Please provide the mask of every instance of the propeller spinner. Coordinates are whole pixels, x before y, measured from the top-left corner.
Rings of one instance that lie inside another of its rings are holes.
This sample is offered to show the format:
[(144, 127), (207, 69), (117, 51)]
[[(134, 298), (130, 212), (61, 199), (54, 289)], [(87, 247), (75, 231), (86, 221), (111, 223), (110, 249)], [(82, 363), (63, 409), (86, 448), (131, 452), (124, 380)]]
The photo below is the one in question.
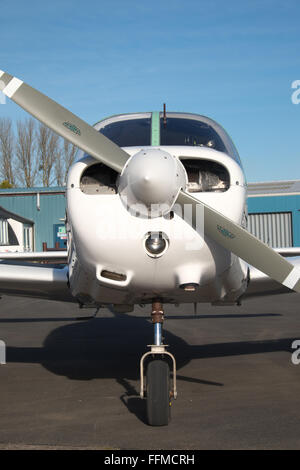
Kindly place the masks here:
[(127, 208), (131, 211), (146, 217), (156, 217), (168, 214), (174, 204), (181, 189), (185, 188), (186, 184), (186, 173), (184, 168), (179, 160), (167, 152), (160, 149), (143, 149), (132, 156), (126, 163), (120, 176), (119, 186), (118, 190), (122, 201)]

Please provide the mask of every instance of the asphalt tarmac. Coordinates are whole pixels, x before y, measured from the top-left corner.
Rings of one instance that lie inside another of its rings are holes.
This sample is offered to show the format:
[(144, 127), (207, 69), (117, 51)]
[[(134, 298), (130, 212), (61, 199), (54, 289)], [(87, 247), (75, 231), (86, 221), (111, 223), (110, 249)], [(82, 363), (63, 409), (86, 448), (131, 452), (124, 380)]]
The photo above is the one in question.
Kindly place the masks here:
[(152, 327), (149, 317), (150, 307), (139, 308), (132, 314), (113, 314), (107, 310), (101, 310), (97, 318), (90, 320), (77, 320), (78, 315), (90, 315), (92, 311), (79, 309), (74, 305), (55, 302), (5, 297), (0, 302), (0, 339), (6, 343), (6, 364), (0, 366), (0, 449), (233, 449), (300, 449), (300, 366), (292, 363), (292, 342), (300, 338), (300, 295), (286, 294), (281, 296), (248, 300), (240, 307), (213, 307), (203, 304), (195, 318), (192, 305), (166, 306), (165, 340), (177, 359), (178, 371), (178, 399), (173, 402), (170, 425), (166, 427), (149, 427), (145, 419), (145, 402), (139, 398), (139, 359), (153, 339)]

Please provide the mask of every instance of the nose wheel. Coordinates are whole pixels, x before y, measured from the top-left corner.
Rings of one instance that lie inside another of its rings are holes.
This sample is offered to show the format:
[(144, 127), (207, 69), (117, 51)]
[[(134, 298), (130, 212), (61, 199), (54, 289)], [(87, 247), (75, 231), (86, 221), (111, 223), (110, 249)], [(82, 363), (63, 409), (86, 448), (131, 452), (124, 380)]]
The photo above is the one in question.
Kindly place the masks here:
[(170, 372), (169, 365), (166, 361), (159, 359), (154, 359), (148, 364), (146, 377), (147, 409), (147, 413), (148, 423), (153, 426), (160, 426), (169, 424), (171, 406), (170, 399)]
[[(147, 418), (149, 425), (156, 426), (163, 426), (168, 424), (170, 420), (171, 400), (172, 398), (176, 399), (177, 395), (176, 384), (176, 362), (174, 356), (166, 350), (167, 345), (162, 344), (162, 326), (164, 318), (162, 305), (158, 300), (152, 303), (152, 322), (154, 326), (154, 345), (149, 345), (150, 351), (143, 355), (140, 362), (140, 368), (141, 384), (140, 395), (143, 399), (146, 391), (147, 413)], [(147, 357), (151, 358), (147, 365), (146, 376), (146, 387), (144, 381), (144, 362)], [(172, 362), (173, 380), (171, 384), (169, 362), (166, 360), (170, 358)]]

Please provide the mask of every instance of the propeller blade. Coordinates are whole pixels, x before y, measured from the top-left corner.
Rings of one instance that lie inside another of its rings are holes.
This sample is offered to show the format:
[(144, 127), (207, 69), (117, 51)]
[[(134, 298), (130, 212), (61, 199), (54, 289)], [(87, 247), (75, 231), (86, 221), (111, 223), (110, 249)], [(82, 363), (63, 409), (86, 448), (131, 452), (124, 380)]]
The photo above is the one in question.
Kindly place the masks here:
[(129, 156), (127, 153), (87, 123), (54, 101), (17, 78), (10, 75), (0, 70), (0, 89), (6, 96), (10, 98), (33, 116), (55, 132), (101, 162), (120, 173)]
[(179, 204), (183, 210), (186, 204), (192, 205), (192, 218), (190, 224), (196, 229), (196, 206), (200, 204), (203, 208), (204, 212), (204, 233), (225, 248), (256, 268), (287, 287), (300, 293), (300, 269), (294, 266), (281, 256), (274, 250), (259, 240), (242, 227), (189, 194), (181, 191), (175, 204)]

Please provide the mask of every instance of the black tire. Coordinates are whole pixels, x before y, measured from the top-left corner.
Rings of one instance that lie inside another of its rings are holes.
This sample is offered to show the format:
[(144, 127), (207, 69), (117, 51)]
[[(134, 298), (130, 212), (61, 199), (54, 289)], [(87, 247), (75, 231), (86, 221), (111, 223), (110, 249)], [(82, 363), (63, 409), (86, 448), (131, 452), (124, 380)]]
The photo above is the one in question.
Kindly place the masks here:
[(155, 359), (148, 364), (147, 371), (147, 413), (148, 423), (152, 426), (161, 426), (168, 425), (170, 418), (170, 371), (168, 363), (162, 360)]

